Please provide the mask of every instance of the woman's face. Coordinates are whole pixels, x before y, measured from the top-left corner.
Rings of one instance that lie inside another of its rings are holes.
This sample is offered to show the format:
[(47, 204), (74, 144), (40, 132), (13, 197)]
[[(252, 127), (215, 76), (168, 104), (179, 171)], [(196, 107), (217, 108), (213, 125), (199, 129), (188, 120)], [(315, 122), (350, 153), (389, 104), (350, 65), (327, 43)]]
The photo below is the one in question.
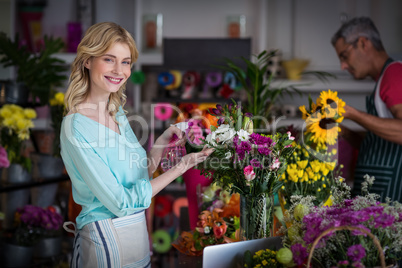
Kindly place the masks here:
[(114, 43), (104, 55), (97, 57), (93, 57), (85, 63), (85, 67), (89, 70), (90, 78), (90, 90), (91, 94), (104, 94), (108, 96), (110, 93), (117, 92), (130, 76), (131, 74), (131, 54), (128, 45), (123, 43)]

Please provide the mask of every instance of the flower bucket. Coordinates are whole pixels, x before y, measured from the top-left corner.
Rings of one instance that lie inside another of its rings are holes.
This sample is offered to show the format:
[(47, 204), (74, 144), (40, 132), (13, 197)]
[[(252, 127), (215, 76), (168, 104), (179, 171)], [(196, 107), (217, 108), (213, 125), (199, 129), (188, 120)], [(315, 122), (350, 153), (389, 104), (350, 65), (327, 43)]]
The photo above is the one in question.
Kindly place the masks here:
[[(61, 158), (55, 157), (45, 154), (39, 154), (37, 158), (38, 164), (37, 162), (38, 170), (38, 176), (40, 180), (46, 180), (60, 177), (63, 173), (64, 166)], [(43, 207), (47, 207), (53, 204), (57, 193), (58, 187), (58, 183), (53, 183), (31, 189), (32, 199), (32, 203), (37, 206)]]
[[(3, 223), (3, 229), (10, 229), (13, 227), (14, 215), (16, 209), (24, 206), (29, 203), (30, 193), (30, 189), (21, 189), (2, 194), (1, 201), (1, 211), (3, 211), (5, 216)], [(11, 164), (8, 168), (3, 170), (4, 179), (6, 184), (19, 184), (29, 182), (32, 180), (32, 175), (19, 164)]]
[(2, 254), (1, 263), (2, 263), (1, 267), (30, 267), (32, 263), (32, 260), (34, 249), (33, 247), (26, 247), (4, 242), (2, 245), (1, 256)]
[(182, 176), (184, 180), (185, 184), (188, 201), (189, 218), (190, 226), (192, 230), (196, 227), (198, 219), (199, 211), (197, 196), (197, 187), (201, 186), (202, 187), (210, 185), (212, 181), (204, 176), (200, 174), (200, 170), (192, 168), (186, 171)]
[(63, 237), (60, 236), (56, 237), (48, 237), (40, 239), (38, 243), (35, 245), (34, 250), (34, 257), (41, 258), (48, 258), (60, 255), (62, 247), (62, 238)]

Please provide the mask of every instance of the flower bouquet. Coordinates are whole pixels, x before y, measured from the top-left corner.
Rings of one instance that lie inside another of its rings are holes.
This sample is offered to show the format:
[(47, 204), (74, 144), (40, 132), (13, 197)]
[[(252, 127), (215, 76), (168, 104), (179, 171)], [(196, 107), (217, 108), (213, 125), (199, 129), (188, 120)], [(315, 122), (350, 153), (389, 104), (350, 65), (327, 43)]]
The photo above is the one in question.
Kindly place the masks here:
[[(203, 250), (206, 246), (227, 243), (239, 241), (239, 195), (236, 194), (231, 195), (229, 200), (227, 200), (227, 196), (220, 195), (220, 198), (214, 200), (221, 202), (217, 202), (212, 206), (200, 213), (195, 230), (188, 232), (182, 232), (176, 242), (172, 244), (174, 247), (182, 253), (192, 256), (202, 256)], [(216, 186), (212, 186), (211, 189), (216, 188)]]
[(307, 263), (309, 256), (313, 261), (313, 267), (375, 267), (381, 265), (381, 256), (387, 265), (394, 264), (398, 260), (402, 259), (402, 204), (388, 200), (384, 203), (378, 202), (379, 195), (369, 193), (369, 187), (373, 184), (374, 178), (366, 175), (365, 181), (362, 185), (362, 195), (350, 200), (350, 187), (345, 184), (341, 178), (336, 180), (336, 184), (333, 188), (333, 206), (314, 206), (312, 201), (314, 197), (293, 196), (292, 205), (285, 215), (285, 222), (292, 224), (287, 230), (283, 229), (285, 235), (282, 243), (293, 251), (293, 260), (296, 265), (303, 265)]
[[(213, 111), (213, 115), (218, 118), (217, 127), (211, 126), (211, 132), (207, 136), (203, 144), (216, 150), (202, 163), (197, 168), (214, 182), (231, 193), (235, 192), (241, 194), (241, 217), (242, 239), (251, 239), (266, 237), (267, 218), (266, 213), (267, 203), (266, 195), (272, 197), (282, 184), (279, 180), (279, 176), (286, 168), (286, 161), (293, 151), (292, 144), (294, 138), (289, 133), (283, 134), (266, 135), (253, 133), (252, 115), (248, 113), (243, 113), (241, 105), (233, 101), (233, 103), (218, 106)], [(272, 221), (272, 211), (268, 211), (268, 226)], [(268, 197), (268, 208), (272, 208), (273, 200)]]
[(24, 156), (22, 153), (24, 142), (30, 138), (30, 129), (34, 127), (32, 119), (36, 118), (36, 114), (35, 110), (28, 108), (25, 109), (17, 105), (11, 104), (4, 104), (0, 110), (0, 137), (1, 143), (7, 151), (8, 157), (11, 164), (21, 164), (27, 171), (31, 171), (31, 163), (30, 158)]
[(339, 168), (336, 157), (337, 149), (333, 147), (336, 143), (340, 129), (338, 125), (343, 119), (344, 108), (345, 103), (337, 97), (337, 93), (330, 90), (322, 92), (314, 104), (310, 97), (308, 110), (304, 105), (300, 106), (306, 126), (306, 130), (295, 146), (295, 151), (288, 161), (288, 165), (286, 170), (280, 178), (284, 183), (279, 193), (281, 204), (284, 209), (289, 209), (291, 195), (310, 196), (315, 196), (314, 205), (330, 205), (331, 201), (329, 198), (331, 194), (331, 187), (334, 182), (334, 178), (339, 175)]

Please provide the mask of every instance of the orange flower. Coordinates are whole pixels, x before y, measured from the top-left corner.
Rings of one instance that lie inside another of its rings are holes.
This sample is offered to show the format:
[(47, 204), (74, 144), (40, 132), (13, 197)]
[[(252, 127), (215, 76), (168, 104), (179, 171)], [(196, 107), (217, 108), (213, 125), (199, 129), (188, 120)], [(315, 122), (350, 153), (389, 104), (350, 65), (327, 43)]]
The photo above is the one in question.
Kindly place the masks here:
[(227, 227), (227, 226), (224, 220), (214, 221), (213, 231), (216, 238), (218, 239), (222, 238), (222, 236), (226, 233)]

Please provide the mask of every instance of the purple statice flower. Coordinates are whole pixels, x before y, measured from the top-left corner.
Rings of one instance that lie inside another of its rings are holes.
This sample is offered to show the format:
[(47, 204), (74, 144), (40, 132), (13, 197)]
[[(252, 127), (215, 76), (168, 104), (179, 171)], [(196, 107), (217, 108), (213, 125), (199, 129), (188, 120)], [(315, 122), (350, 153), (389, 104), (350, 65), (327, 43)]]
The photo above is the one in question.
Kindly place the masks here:
[(260, 168), (262, 167), (260, 161), (258, 159), (254, 158), (251, 160), (250, 161), (250, 165), (254, 168)]
[(376, 217), (374, 217), (375, 228), (377, 228), (381, 227), (384, 228), (393, 225), (395, 217), (386, 213), (381, 213), (383, 214), (380, 214)]
[(357, 261), (357, 262), (364, 258), (366, 256), (366, 252), (364, 248), (361, 244), (356, 244), (358, 245), (353, 245), (349, 247), (347, 251), (347, 255), (349, 258), (351, 260), (355, 262)]
[(340, 261), (337, 263), (337, 267), (347, 267), (349, 265), (349, 261), (347, 260), (342, 260), (344, 261)]
[(293, 258), (294, 262), (298, 265), (302, 265), (308, 256), (308, 254), (307, 250), (302, 244), (298, 243), (291, 246), (291, 250), (293, 254)]
[[(367, 234), (359, 230), (354, 230), (350, 232), (352, 233), (351, 234), (355, 236), (367, 236)], [(371, 232), (371, 230), (365, 226), (360, 224), (355, 226), (358, 227), (361, 229), (363, 229), (367, 231), (367, 232)]]

